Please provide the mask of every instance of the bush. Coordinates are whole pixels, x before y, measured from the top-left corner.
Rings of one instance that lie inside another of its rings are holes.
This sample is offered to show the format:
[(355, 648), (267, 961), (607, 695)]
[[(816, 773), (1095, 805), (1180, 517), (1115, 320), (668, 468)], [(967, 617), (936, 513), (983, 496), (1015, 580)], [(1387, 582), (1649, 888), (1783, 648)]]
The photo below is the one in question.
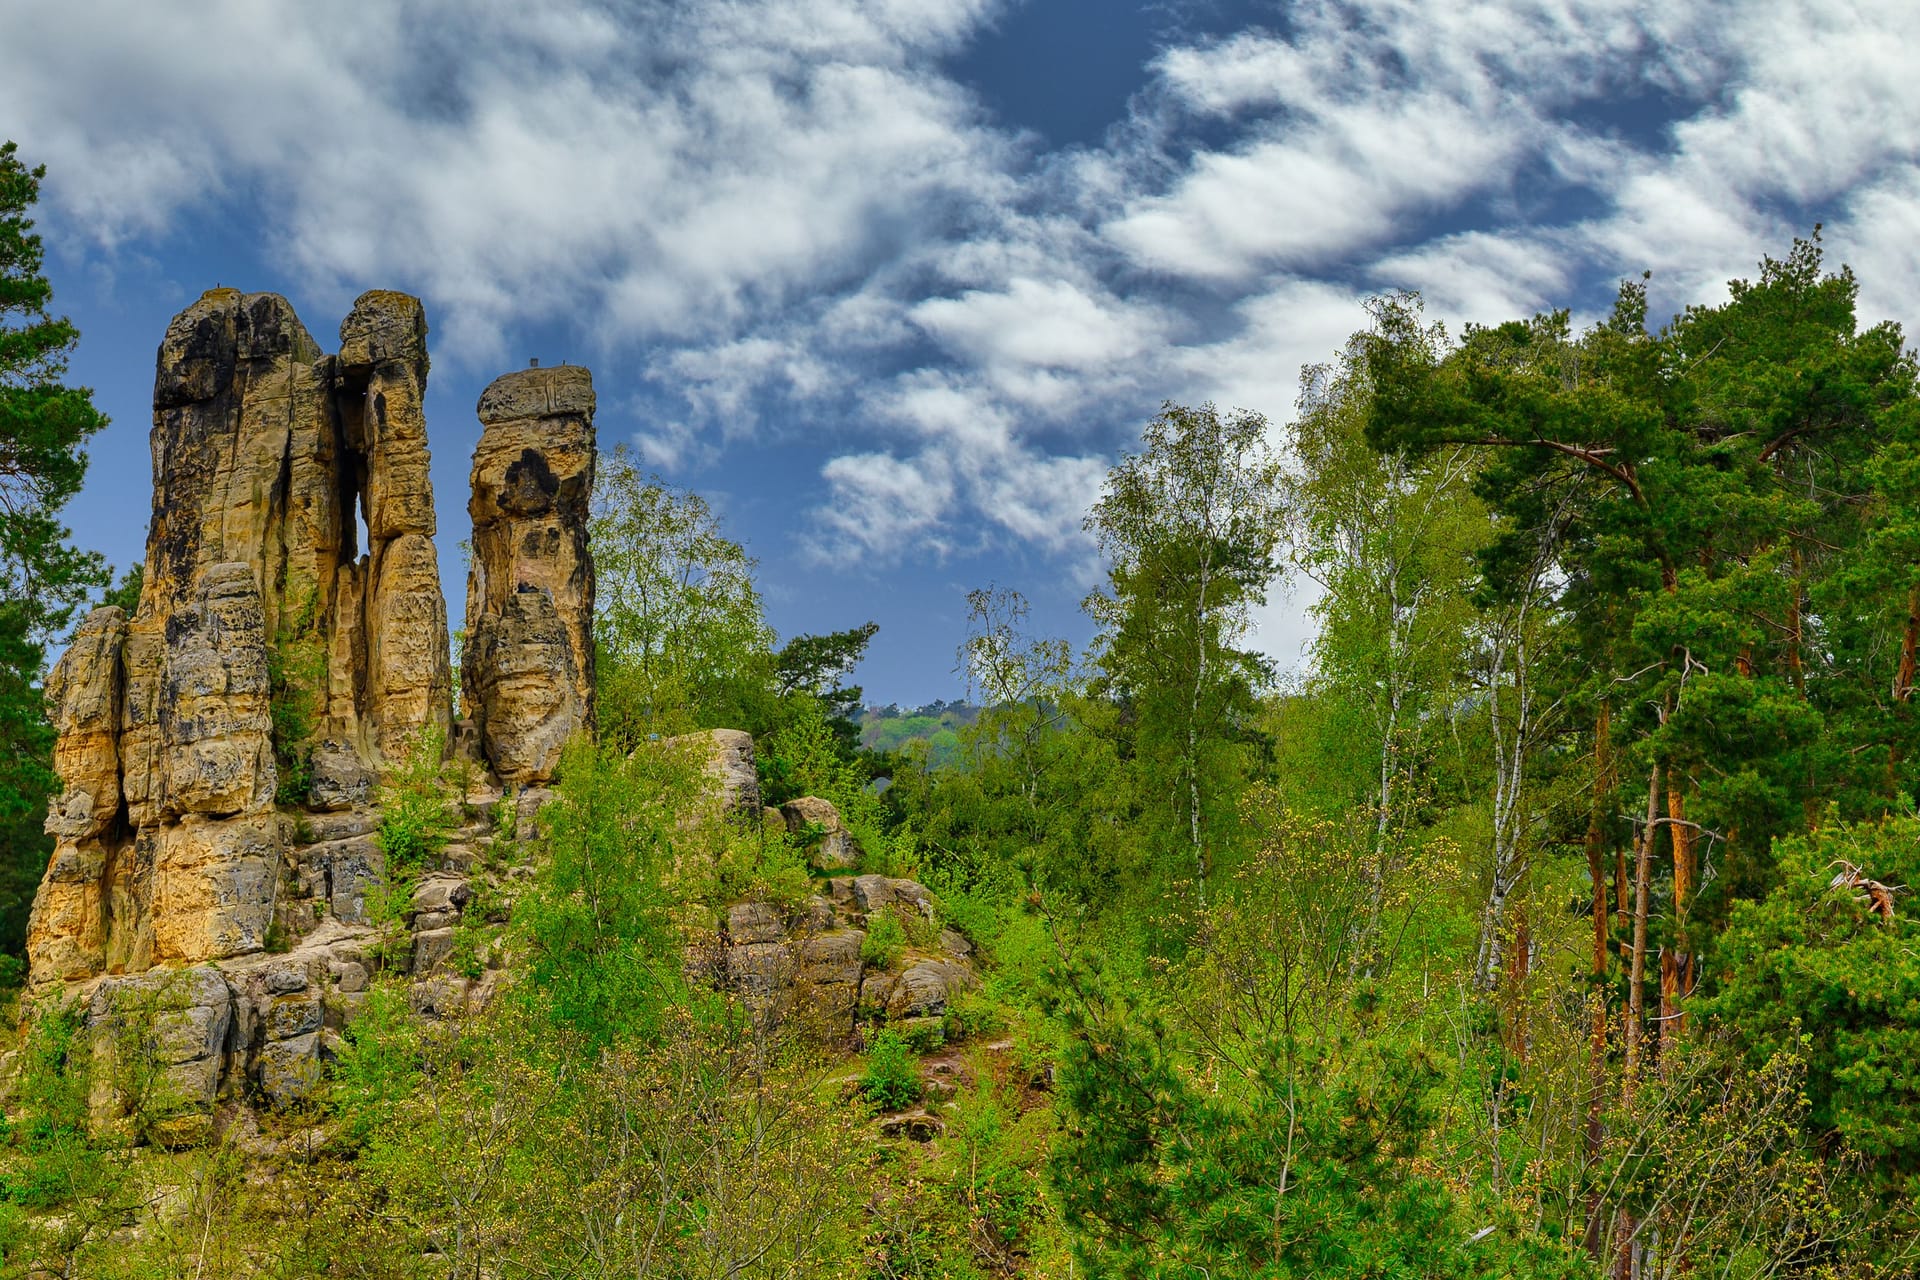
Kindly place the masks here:
[(527, 980), (516, 987), (537, 1018), (590, 1053), (626, 1037), (649, 1035), (666, 1009), (688, 997), (682, 984), (680, 946), (671, 915), (674, 899), (662, 884), (701, 835), (682, 828), (677, 816), (701, 794), (697, 766), (683, 754), (647, 745), (629, 755), (582, 740), (570, 745), (563, 756), (556, 799), (542, 811), (540, 844), (545, 854), (534, 881), (513, 905), (514, 936), (529, 956)]
[(291, 591), (268, 654), (270, 690), (270, 732), (277, 772), (275, 799), (279, 804), (299, 806), (310, 797), (311, 765), (321, 691), (326, 685), (328, 656), (315, 626), (315, 593), (308, 587)]
[(883, 1109), (895, 1110), (909, 1106), (921, 1099), (922, 1090), (917, 1061), (908, 1042), (891, 1028), (879, 1032), (869, 1050), (866, 1069), (860, 1081), (861, 1092), (867, 1099)]
[(861, 944), (860, 955), (864, 963), (883, 969), (892, 969), (907, 944), (907, 934), (898, 918), (890, 911), (882, 910), (869, 917), (865, 936)]
[(374, 839), (386, 858), (389, 877), (401, 882), (426, 868), (446, 845), (458, 822), (444, 775), (444, 735), (431, 728), (422, 731), (408, 760), (381, 793), (382, 814)]
[(744, 900), (771, 902), (788, 915), (798, 910), (813, 892), (813, 881), (809, 871), (803, 841), (784, 833), (760, 832), (751, 835), (731, 837), (717, 862), (711, 896), (715, 904)]

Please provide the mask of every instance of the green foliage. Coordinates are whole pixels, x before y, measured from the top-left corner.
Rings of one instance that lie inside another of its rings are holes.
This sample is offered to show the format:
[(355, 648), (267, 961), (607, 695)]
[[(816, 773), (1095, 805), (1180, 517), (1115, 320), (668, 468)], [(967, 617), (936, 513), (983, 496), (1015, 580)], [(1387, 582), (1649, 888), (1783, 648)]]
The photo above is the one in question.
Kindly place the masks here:
[(270, 734), (276, 760), (276, 803), (295, 806), (305, 804), (311, 789), (311, 763), (322, 695), (329, 670), (324, 638), (315, 624), (316, 596), (311, 586), (289, 591), (268, 656), (270, 687)]
[(774, 655), (773, 670), (776, 690), (783, 697), (803, 692), (818, 700), (843, 743), (850, 747), (861, 702), (862, 688), (841, 683), (858, 665), (879, 627), (870, 621), (858, 627), (822, 635), (803, 634), (793, 637)]
[(911, 743), (925, 742), (925, 764), (934, 768), (958, 766), (962, 757), (961, 733), (978, 718), (983, 709), (961, 702), (938, 702), (906, 711), (896, 706), (867, 709), (860, 718), (860, 745), (878, 757), (895, 757)]
[(907, 932), (898, 917), (891, 910), (882, 910), (869, 915), (866, 931), (860, 947), (860, 955), (863, 962), (883, 970), (892, 970), (908, 942)]
[(773, 674), (772, 633), (765, 623), (752, 577), (755, 562), (722, 533), (710, 506), (696, 494), (676, 490), (641, 472), (624, 445), (600, 460), (590, 530), (596, 569), (595, 637), (601, 733), (630, 746), (653, 734), (671, 734), (699, 728), (755, 726), (765, 719)]
[(665, 881), (683, 855), (704, 856), (695, 835), (681, 830), (677, 817), (700, 795), (699, 763), (652, 743), (630, 755), (580, 742), (563, 755), (557, 798), (541, 815), (546, 855), (534, 893), (515, 905), (514, 928), (528, 949), (528, 998), (537, 1002), (540, 1015), (583, 1046), (604, 1046), (657, 1025), (665, 1010), (685, 995)]
[(1222, 417), (1210, 404), (1194, 409), (1168, 403), (1143, 433), (1143, 450), (1116, 465), (1086, 522), (1109, 562), (1107, 587), (1088, 596), (1085, 607), (1102, 628), (1095, 652), (1105, 694), (1129, 710), (1131, 759), (1157, 849), (1190, 870), (1203, 893), (1213, 867), (1232, 852), (1232, 812), (1238, 783), (1248, 771), (1255, 694), (1267, 681), (1267, 666), (1256, 653), (1239, 647), (1276, 571), (1274, 558), (1281, 534), (1276, 488), (1280, 463), (1266, 444), (1266, 420), (1245, 410)]
[(867, 1099), (882, 1109), (897, 1110), (918, 1103), (923, 1091), (917, 1058), (912, 1047), (904, 1037), (891, 1027), (878, 1032), (868, 1050), (866, 1066), (860, 1081), (861, 1091)]
[(92, 1047), (84, 1032), (84, 1005), (68, 1003), (39, 1010), (29, 1023), (19, 1054), (15, 1090), (16, 1103), (6, 1116), (4, 1129), (8, 1158), (0, 1183), (0, 1197), (8, 1203), (38, 1208), (52, 1207), (80, 1195), (85, 1163), (94, 1159), (87, 1133)]
[[(1920, 1048), (1920, 922), (1910, 910), (1905, 888), (1920, 883), (1920, 820), (1910, 816), (1858, 824), (1829, 823), (1814, 834), (1775, 845), (1781, 882), (1763, 901), (1737, 904), (1716, 953), (1725, 974), (1709, 1008), (1751, 1066), (1758, 1068), (1781, 1056), (1806, 1055), (1807, 1122), (1815, 1141), (1834, 1136), (1868, 1160), (1877, 1177), (1913, 1190), (1920, 1175), (1920, 1083), (1911, 1070)], [(1877, 912), (1872, 884), (1888, 887), (1878, 895), (1893, 917)]]
[(407, 760), (380, 789), (381, 809), (374, 840), (385, 856), (389, 876), (399, 883), (408, 882), (430, 868), (458, 825), (458, 801), (448, 781), (444, 736), (430, 726), (420, 732)]
[(365, 1143), (392, 1117), (397, 1107), (416, 1092), (423, 1061), (422, 1028), (408, 1008), (404, 981), (384, 979), (374, 982), (348, 1030), (331, 1073), (331, 1104), (353, 1142)]
[[(787, 699), (783, 722), (759, 743), (758, 761), (765, 803), (776, 804), (801, 796), (815, 796), (833, 802), (842, 822), (869, 857), (869, 871), (886, 867), (890, 873), (909, 874), (907, 849), (886, 830), (884, 805), (869, 786), (871, 780), (865, 765), (852, 755), (845, 738), (828, 718), (824, 704), (804, 693)], [(910, 845), (911, 834), (903, 838)]]
[(53, 288), (42, 273), (43, 247), (30, 216), (45, 169), (26, 166), (12, 141), (0, 145), (0, 455), (6, 459), (0, 470), (0, 951), (21, 955), (32, 892), (52, 848), (40, 825), (49, 799), (59, 788), (52, 766), (53, 735), (39, 686), (48, 640), (63, 633), (89, 595), (108, 582), (108, 569), (98, 554), (74, 549), (59, 514), (82, 485), (88, 463), (83, 445), (108, 422), (92, 403), (91, 390), (64, 385), (67, 364), (80, 335), (69, 321), (48, 314)]
[(67, 544), (68, 531), (58, 524), (58, 512), (81, 487), (88, 460), (81, 446), (108, 422), (93, 406), (90, 391), (61, 384), (79, 332), (65, 319), (48, 315), (53, 288), (41, 273), (44, 253), (29, 212), (37, 200), (44, 168), (27, 168), (12, 141), (0, 145), (0, 446), (8, 460), (0, 487), (0, 598), (9, 602), (8, 626), (36, 645), (63, 628), (81, 603), (108, 578), (98, 554), (78, 551)]
[(766, 901), (789, 913), (797, 911), (815, 891), (806, 852), (809, 841), (782, 831), (761, 830), (750, 834), (731, 835), (717, 857), (714, 888), (706, 895), (714, 905), (744, 900)]
[(101, 606), (120, 608), (130, 620), (137, 612), (144, 583), (144, 565), (137, 563), (128, 568), (118, 583), (103, 594)]
[(1063, 1129), (1047, 1165), (1082, 1263), (1097, 1274), (1129, 1276), (1382, 1275), (1469, 1276), (1483, 1273), (1499, 1250), (1504, 1274), (1572, 1274), (1572, 1260), (1549, 1258), (1543, 1271), (1522, 1263), (1523, 1249), (1492, 1238), (1464, 1249), (1470, 1229), (1428, 1155), (1439, 1123), (1443, 1061), (1429, 1049), (1370, 1029), (1357, 1038), (1302, 1042), (1277, 1024), (1257, 1036), (1220, 1041), (1184, 1034), (1150, 1001), (1126, 998), (1098, 964), (1068, 966), (1059, 973), (1053, 1007), (1067, 1036), (1057, 1073)]

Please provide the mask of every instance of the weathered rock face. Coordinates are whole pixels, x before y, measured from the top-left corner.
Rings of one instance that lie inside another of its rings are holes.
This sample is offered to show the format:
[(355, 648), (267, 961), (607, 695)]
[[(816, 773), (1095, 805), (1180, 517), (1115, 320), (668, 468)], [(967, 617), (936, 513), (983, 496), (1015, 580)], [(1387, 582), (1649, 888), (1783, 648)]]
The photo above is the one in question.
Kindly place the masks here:
[[(314, 793), (325, 808), (366, 791), (374, 770), (406, 754), (423, 730), (447, 731), (451, 710), (446, 617), (431, 538), (434, 521), (421, 402), (426, 373), (425, 320), (418, 300), (390, 291), (363, 295), (342, 330), (342, 355), (325, 355), (282, 297), (214, 289), (173, 320), (158, 351), (152, 439), (155, 492), (141, 601), (133, 619), (106, 608), (86, 620), (49, 683), (64, 791), (48, 821), (58, 844), (29, 929), (31, 976), (36, 983), (246, 955), (263, 947), (284, 857), (273, 808), (282, 783), (273, 740), (276, 695), (305, 726), (301, 742), (281, 743), (286, 759), (314, 755), (325, 765)], [(370, 547), (356, 548), (355, 505), (365, 511)]]
[(566, 740), (593, 723), (594, 661), (591, 626), (594, 580), (586, 523), (595, 461), (594, 396), (590, 373), (582, 367), (521, 370), (497, 379), (483, 393), (477, 409), (484, 430), (473, 458), (469, 509), (474, 527), (467, 599), (467, 643), (462, 666), (463, 689), (484, 753), (504, 781), (536, 784), (553, 778)]
[[(768, 902), (743, 902), (728, 907), (713, 951), (700, 964), (716, 979), (746, 996), (750, 1004), (777, 1019), (795, 1018), (828, 1036), (851, 1033), (858, 1019), (892, 1023), (945, 1018), (955, 997), (979, 983), (972, 961), (973, 946), (958, 931), (936, 929), (933, 896), (917, 881), (873, 875), (835, 878), (797, 910), (785, 913)], [(893, 915), (908, 939), (887, 964), (865, 954), (863, 944), (873, 921), (879, 915)]]
[(792, 837), (806, 841), (809, 861), (816, 869), (832, 872), (849, 870), (858, 865), (862, 852), (857, 840), (845, 826), (835, 805), (824, 799), (810, 796), (793, 799), (780, 806), (778, 812), (785, 828)]
[(761, 793), (752, 736), (744, 731), (731, 729), (715, 729), (669, 738), (668, 747), (684, 746), (698, 753), (708, 783), (708, 799), (721, 816), (737, 821), (755, 821), (761, 812)]
[[(31, 985), (82, 1001), (97, 1054), (112, 1054), (134, 1024), (181, 1106), (152, 1137), (190, 1142), (206, 1135), (217, 1098), (285, 1108), (305, 1097), (376, 968), (409, 975), (415, 1012), (436, 1017), (484, 1004), (498, 979), (492, 954), (461, 923), (474, 896), (467, 878), (493, 833), (499, 778), (515, 785), (523, 835), (568, 735), (592, 723), (591, 577), (586, 521), (594, 464), (592, 380), (582, 368), (527, 372), (496, 381), (480, 404), (486, 431), (474, 460), (474, 563), (468, 691), (483, 774), (470, 779), (464, 822), (400, 908), (377, 836), (380, 777), (426, 744), (453, 739), (448, 625), (433, 540), (436, 528), (423, 407), (428, 366), (425, 317), (418, 299), (388, 290), (363, 294), (341, 327), (339, 354), (325, 355), (282, 297), (214, 289), (173, 320), (158, 351), (152, 439), (155, 490), (142, 595), (134, 616), (106, 607), (86, 618), (47, 684), (64, 787), (46, 821), (57, 844), (32, 911), (28, 942)], [(95, 1123), (118, 1124), (112, 1090), (95, 1098)]]
[[(363, 294), (341, 327), (339, 354), (326, 355), (280, 296), (214, 289), (173, 320), (158, 351), (152, 441), (155, 487), (142, 597), (134, 616), (103, 608), (85, 620), (48, 683), (63, 790), (47, 819), (56, 844), (29, 926), (30, 979), (37, 986), (256, 957), (276, 926), (292, 946), (321, 924), (366, 927), (368, 894), (384, 873), (372, 833), (378, 778), (431, 733), (444, 741), (452, 725), (448, 629), (433, 540), (436, 528), (423, 407), (428, 366), (425, 317), (417, 298), (387, 290)], [(591, 718), (591, 571), (585, 521), (593, 468), (592, 384), (585, 370), (560, 369), (501, 378), (482, 401), (487, 434), (475, 459), (475, 619), (487, 655), (476, 671), (477, 714), (488, 717), (480, 761), (516, 783), (548, 778), (560, 741)], [(276, 809), (293, 805), (315, 816), (290, 825)]]

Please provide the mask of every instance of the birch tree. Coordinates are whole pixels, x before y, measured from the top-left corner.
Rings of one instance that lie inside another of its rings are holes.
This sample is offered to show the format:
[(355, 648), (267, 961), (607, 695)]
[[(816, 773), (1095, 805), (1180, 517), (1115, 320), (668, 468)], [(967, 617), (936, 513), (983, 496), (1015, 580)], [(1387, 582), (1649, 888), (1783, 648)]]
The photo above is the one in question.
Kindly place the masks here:
[(1182, 848), (1203, 900), (1221, 831), (1231, 819), (1238, 762), (1267, 664), (1245, 647), (1253, 608), (1262, 602), (1275, 573), (1280, 527), (1277, 462), (1262, 414), (1241, 410), (1222, 414), (1209, 404), (1194, 409), (1169, 403), (1144, 431), (1142, 452), (1127, 455), (1110, 473), (1104, 491), (1086, 521), (1109, 565), (1107, 585), (1088, 596), (1084, 608), (1103, 626), (1094, 654), (1109, 695), (1130, 707), (1135, 758), (1167, 852)]

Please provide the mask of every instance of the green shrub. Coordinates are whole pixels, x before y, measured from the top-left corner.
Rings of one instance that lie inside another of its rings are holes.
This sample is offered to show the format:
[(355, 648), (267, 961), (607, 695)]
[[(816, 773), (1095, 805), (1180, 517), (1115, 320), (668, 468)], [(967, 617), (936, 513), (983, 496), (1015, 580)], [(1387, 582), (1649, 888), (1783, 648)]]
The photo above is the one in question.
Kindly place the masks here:
[(783, 832), (757, 832), (747, 836), (731, 835), (716, 862), (713, 888), (708, 895), (715, 905), (742, 900), (767, 901), (789, 914), (799, 909), (813, 892), (813, 882), (802, 841)]
[(898, 911), (899, 920), (909, 945), (925, 950), (937, 950), (939, 943), (940, 925), (934, 913), (909, 908)]
[(404, 981), (381, 979), (368, 988), (365, 1001), (349, 1025), (331, 1073), (332, 1087), (329, 1099), (350, 1143), (364, 1143), (392, 1119), (398, 1105), (416, 1092), (420, 1085), (423, 1054), (419, 1021), (408, 1010)]
[(907, 933), (896, 916), (890, 911), (883, 910), (874, 913), (868, 919), (866, 932), (860, 948), (860, 956), (864, 963), (883, 969), (889, 969), (893, 967), (907, 943)]
[(884, 1109), (894, 1110), (909, 1106), (920, 1099), (922, 1092), (917, 1060), (907, 1040), (891, 1028), (879, 1032), (869, 1050), (866, 1068), (860, 1080), (861, 1093), (869, 1100)]
[(518, 807), (514, 796), (509, 792), (504, 792), (494, 804), (491, 818), (496, 858), (503, 851), (501, 846), (512, 846), (518, 839)]
[(328, 667), (326, 647), (315, 626), (315, 594), (310, 586), (299, 592), (290, 590), (268, 653), (270, 734), (276, 762), (276, 803), (299, 806), (309, 798), (312, 778), (311, 762), (318, 719), (319, 692), (325, 687)]
[(910, 1019), (898, 1028), (900, 1036), (914, 1053), (923, 1055), (936, 1051), (944, 1046), (948, 1039), (945, 1020), (932, 1018), (922, 1019)]
[(407, 762), (381, 790), (382, 813), (374, 839), (386, 858), (389, 876), (402, 882), (428, 867), (444, 848), (457, 824), (455, 802), (444, 774), (444, 735), (434, 728), (423, 729)]
[(569, 745), (563, 756), (556, 799), (541, 812), (539, 843), (545, 854), (534, 880), (514, 899), (513, 924), (517, 954), (523, 946), (527, 959), (526, 980), (515, 987), (539, 1020), (589, 1054), (622, 1038), (649, 1036), (667, 1009), (685, 999), (681, 947), (671, 914), (675, 902), (662, 882), (676, 867), (681, 844), (702, 838), (682, 827), (678, 816), (701, 795), (697, 764), (685, 755), (647, 745), (629, 755), (582, 740)]

